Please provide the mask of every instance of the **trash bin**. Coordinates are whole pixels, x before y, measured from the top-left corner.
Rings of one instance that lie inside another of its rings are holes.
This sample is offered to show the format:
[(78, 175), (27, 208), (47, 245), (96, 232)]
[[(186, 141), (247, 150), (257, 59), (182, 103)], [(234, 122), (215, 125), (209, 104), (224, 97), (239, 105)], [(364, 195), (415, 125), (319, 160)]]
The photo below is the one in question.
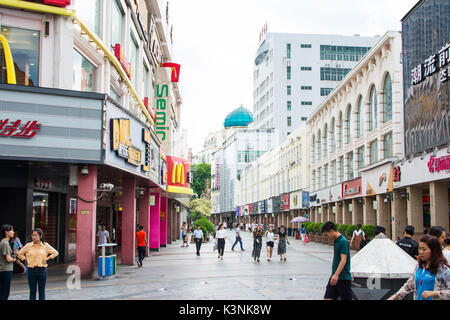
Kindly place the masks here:
[[(102, 257), (104, 256), (102, 256), (98, 258), (98, 275), (101, 276), (110, 276), (115, 275), (116, 271), (116, 255), (111, 255), (109, 256)], [(105, 259), (105, 272), (103, 272), (103, 259)]]
[(117, 265), (117, 259), (116, 255), (112, 253), (108, 255), (106, 255), (106, 247), (110, 247), (112, 249), (118, 244), (112, 243), (105, 243), (107, 244), (102, 244), (97, 246), (102, 247), (102, 254), (103, 255), (98, 258), (98, 275), (100, 279), (104, 279), (107, 277), (114, 277), (116, 273)]

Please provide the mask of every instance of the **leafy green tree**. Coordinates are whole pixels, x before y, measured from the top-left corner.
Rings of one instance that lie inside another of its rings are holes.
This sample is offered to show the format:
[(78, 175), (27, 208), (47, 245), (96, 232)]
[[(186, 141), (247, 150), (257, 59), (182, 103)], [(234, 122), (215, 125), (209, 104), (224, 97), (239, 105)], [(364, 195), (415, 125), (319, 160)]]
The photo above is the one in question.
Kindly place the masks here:
[(210, 217), (211, 215), (212, 204), (209, 200), (201, 199), (192, 199), (190, 203), (190, 208), (191, 212), (198, 212), (204, 217)]
[(194, 191), (195, 194), (199, 199), (206, 190), (206, 180), (211, 179), (211, 165), (202, 163), (203, 164), (196, 165), (192, 165), (191, 167), (191, 171), (193, 174), (193, 182), (191, 185), (191, 187)]

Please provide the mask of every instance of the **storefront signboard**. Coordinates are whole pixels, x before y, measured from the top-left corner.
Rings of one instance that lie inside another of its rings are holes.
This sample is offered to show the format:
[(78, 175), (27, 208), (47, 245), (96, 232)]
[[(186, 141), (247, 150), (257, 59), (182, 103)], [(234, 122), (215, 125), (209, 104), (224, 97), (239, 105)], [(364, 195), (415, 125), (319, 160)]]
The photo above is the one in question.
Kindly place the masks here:
[(115, 57), (116, 57), (123, 68), (125, 72), (130, 79), (132, 78), (132, 67), (130, 62), (128, 62), (124, 55), (123, 49), (121, 45), (122, 44), (115, 44), (114, 49)]
[(342, 183), (342, 198), (348, 198), (354, 196), (359, 195), (362, 193), (361, 182), (362, 182), (361, 178), (357, 178), (357, 179), (352, 180)]
[(21, 86), (0, 84), (0, 158), (49, 161), (53, 160), (83, 163), (102, 163), (102, 125), (103, 119), (102, 115), (105, 95), (101, 94), (46, 88)]
[(302, 194), (302, 208), (308, 208), (310, 205), (310, 193), (306, 191), (303, 191)]
[(290, 199), (290, 195), (291, 194), (287, 193), (283, 195), (282, 202), (283, 200), (282, 206), (282, 210), (285, 211), (289, 211), (290, 209), (289, 205)]
[(192, 178), (190, 170), (191, 164), (188, 160), (182, 158), (171, 156), (166, 156), (167, 164), (167, 175), (168, 179), (167, 184), (167, 191), (169, 192), (183, 194), (192, 195), (193, 191), (190, 187), (191, 181), (192, 183)]

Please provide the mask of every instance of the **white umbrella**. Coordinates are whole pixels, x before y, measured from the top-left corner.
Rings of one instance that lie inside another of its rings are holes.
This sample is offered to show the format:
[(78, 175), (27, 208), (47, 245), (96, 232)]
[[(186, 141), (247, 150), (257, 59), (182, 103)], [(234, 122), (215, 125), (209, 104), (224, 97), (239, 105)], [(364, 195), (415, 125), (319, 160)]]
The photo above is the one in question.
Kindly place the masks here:
[(303, 223), (309, 221), (309, 219), (304, 217), (297, 217), (293, 219), (289, 222), (292, 223)]

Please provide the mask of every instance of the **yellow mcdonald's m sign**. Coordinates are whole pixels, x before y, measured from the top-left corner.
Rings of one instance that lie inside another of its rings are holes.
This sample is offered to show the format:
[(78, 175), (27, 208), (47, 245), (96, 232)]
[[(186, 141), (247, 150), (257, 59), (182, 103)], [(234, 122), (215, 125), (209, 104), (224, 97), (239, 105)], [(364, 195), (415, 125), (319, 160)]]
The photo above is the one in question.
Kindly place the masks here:
[(184, 185), (185, 183), (185, 172), (183, 163), (180, 163), (176, 162), (173, 164), (172, 173), (172, 184), (180, 184)]
[(4, 36), (0, 34), (0, 41), (2, 45), (4, 52), (6, 65), (7, 79), (7, 83), (10, 84), (16, 84), (16, 78), (14, 66), (14, 63), (10, 48), (7, 40)]

